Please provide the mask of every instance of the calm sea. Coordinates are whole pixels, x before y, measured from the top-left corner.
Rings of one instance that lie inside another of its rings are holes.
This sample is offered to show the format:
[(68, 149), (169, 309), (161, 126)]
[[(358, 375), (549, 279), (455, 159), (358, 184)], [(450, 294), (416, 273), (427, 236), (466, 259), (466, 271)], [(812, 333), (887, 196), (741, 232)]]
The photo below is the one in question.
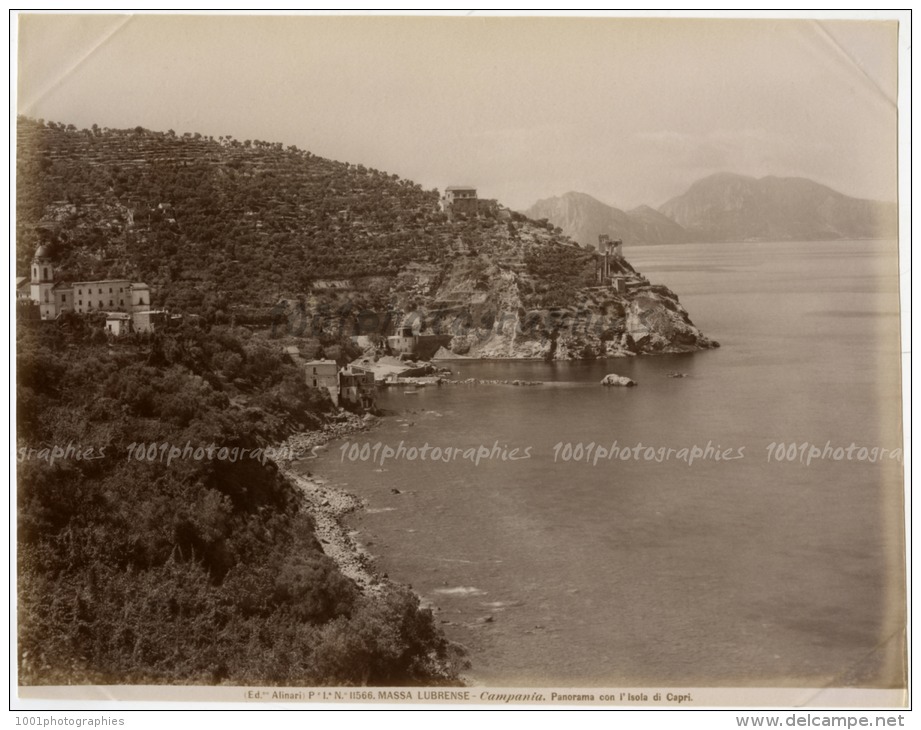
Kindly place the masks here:
[[(642, 248), (628, 253), (632, 263), (650, 279), (673, 288), (697, 325), (723, 348), (701, 353), (588, 362), (451, 362), (457, 378), (542, 380), (544, 386), (447, 386), (383, 393), (379, 404), (392, 414), (380, 429), (347, 442), (334, 442), (311, 470), (367, 500), (369, 510), (350, 519), (350, 526), (391, 578), (410, 584), (432, 607), (449, 637), (468, 648), (473, 681), (491, 685), (652, 686), (900, 686), (904, 624), (902, 464), (879, 451), (900, 448), (898, 256), (895, 243), (863, 242), (704, 244)], [(602, 388), (600, 379), (611, 371), (637, 380), (637, 388)], [(402, 446), (430, 451), (402, 454), (379, 463), (385, 448)], [(483, 446), (491, 453), (474, 464), (468, 450)], [(694, 446), (706, 454), (688, 462)]]

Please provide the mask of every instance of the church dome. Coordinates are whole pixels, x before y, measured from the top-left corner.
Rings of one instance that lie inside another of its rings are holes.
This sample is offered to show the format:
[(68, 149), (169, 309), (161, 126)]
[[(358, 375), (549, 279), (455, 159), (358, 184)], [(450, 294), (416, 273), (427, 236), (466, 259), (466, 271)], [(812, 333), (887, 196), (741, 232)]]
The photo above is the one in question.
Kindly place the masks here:
[(34, 259), (50, 258), (50, 252), (49, 247), (45, 245), (41, 245), (35, 252)]

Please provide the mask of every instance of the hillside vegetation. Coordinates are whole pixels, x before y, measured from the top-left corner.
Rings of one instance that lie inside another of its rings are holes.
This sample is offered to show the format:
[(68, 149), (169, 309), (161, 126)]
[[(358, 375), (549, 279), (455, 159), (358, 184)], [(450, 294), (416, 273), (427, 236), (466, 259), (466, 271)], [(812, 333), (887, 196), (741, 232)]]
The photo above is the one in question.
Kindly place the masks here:
[[(155, 305), (204, 316), (207, 322), (258, 325), (285, 336), (335, 339), (354, 334), (391, 334), (397, 322), (412, 317), (423, 331), (452, 335), (455, 353), (495, 357), (601, 357), (621, 353), (684, 351), (710, 346), (668, 289), (654, 287), (625, 261), (616, 267), (631, 285), (620, 293), (596, 285), (597, 256), (565, 236), (559, 226), (490, 206), (479, 215), (450, 217), (439, 209), (439, 192), (361, 165), (331, 161), (283, 144), (144, 130), (78, 129), (74, 127), (20, 118), (18, 126), (17, 266), (24, 275), (37, 244), (49, 245), (58, 276), (67, 280), (124, 277), (148, 283)], [(664, 316), (630, 318), (627, 312), (650, 306)]]
[(411, 264), (438, 264), (463, 255), (475, 255), (479, 244), (499, 225), (495, 217), (451, 224), (438, 207), (439, 193), (365, 166), (331, 161), (279, 143), (154, 132), (144, 130), (80, 129), (21, 118), (18, 125), (17, 263), (24, 273), (39, 242), (50, 243), (58, 271), (71, 279), (135, 276), (149, 284), (159, 304), (187, 311), (208, 312), (238, 308), (269, 308), (282, 298), (304, 295), (319, 280), (394, 276)]
[(127, 683), (341, 685), (429, 684), (458, 681), (447, 665), (448, 645), (412, 592), (385, 582), (374, 595), (363, 593), (322, 551), (301, 494), (281, 476), (267, 449), (290, 433), (317, 427), (334, 409), (324, 392), (306, 387), (302, 374), (262, 338), (253, 337), (244, 329), (186, 327), (168, 335), (132, 336), (106, 347), (104, 335), (87, 319), (70, 314), (55, 322), (20, 325), (17, 338), (17, 449), (19, 680), (22, 684), (120, 684)]

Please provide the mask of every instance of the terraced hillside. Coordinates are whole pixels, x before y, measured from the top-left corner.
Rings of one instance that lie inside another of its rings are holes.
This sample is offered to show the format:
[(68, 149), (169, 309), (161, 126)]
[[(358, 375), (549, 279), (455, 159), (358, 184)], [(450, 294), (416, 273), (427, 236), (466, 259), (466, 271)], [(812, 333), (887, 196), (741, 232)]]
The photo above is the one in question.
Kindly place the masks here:
[[(455, 334), (458, 352), (508, 357), (602, 356), (624, 351), (686, 350), (709, 346), (668, 291), (670, 326), (656, 335), (656, 327), (630, 330), (627, 312), (638, 295), (652, 296), (649, 282), (624, 263), (622, 268), (629, 285), (626, 293), (596, 290), (597, 256), (564, 236), (559, 227), (493, 206), (477, 216), (448, 216), (439, 209), (439, 193), (385, 172), (327, 159), (279, 143), (135, 130), (88, 129), (21, 118), (18, 125), (17, 267), (23, 275), (38, 244), (50, 246), (58, 276), (69, 280), (122, 277), (146, 281), (158, 306), (203, 315), (211, 321), (270, 325), (285, 321), (290, 332), (303, 333), (305, 323), (329, 336), (371, 331), (387, 335), (395, 320), (416, 314), (423, 328)], [(579, 329), (587, 317), (605, 320), (588, 335)], [(570, 347), (557, 347), (561, 334), (573, 339)]]

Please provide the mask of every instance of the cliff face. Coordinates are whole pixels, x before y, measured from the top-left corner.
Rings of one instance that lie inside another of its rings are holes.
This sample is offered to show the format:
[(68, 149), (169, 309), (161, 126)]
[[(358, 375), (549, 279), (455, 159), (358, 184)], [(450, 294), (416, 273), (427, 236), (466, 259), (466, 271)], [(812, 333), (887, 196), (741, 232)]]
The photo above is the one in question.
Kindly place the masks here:
[(759, 179), (724, 172), (700, 180), (692, 185), (687, 192), (667, 202), (659, 208), (660, 212), (685, 228), (692, 239), (706, 241), (785, 240), (821, 240), (895, 237), (897, 233), (897, 212), (895, 204), (852, 198), (810, 180), (799, 178), (766, 177)]
[[(485, 358), (585, 359), (694, 351), (718, 346), (693, 325), (688, 314), (672, 290), (652, 284), (625, 260), (613, 262), (614, 273), (624, 281), (624, 292), (609, 284), (600, 287), (594, 277), (597, 256), (573, 246), (557, 246), (550, 250), (541, 247), (541, 229), (519, 230), (516, 238), (502, 234), (494, 244), (506, 252), (503, 256), (484, 255), (456, 262), (441, 276), (419, 269), (404, 276), (394, 298), (404, 318), (422, 332), (453, 335), (449, 350), (458, 355)], [(550, 266), (558, 276), (549, 290), (541, 275)], [(553, 304), (555, 291), (565, 290), (565, 302)]]
[(499, 309), (495, 326), (474, 328), (453, 339), (452, 352), (483, 358), (527, 358), (560, 360), (634, 356), (640, 354), (654, 354), (687, 352), (719, 346), (716, 342), (709, 339), (695, 326), (673, 292), (649, 285), (638, 277), (636, 290), (625, 296), (612, 295), (601, 301), (588, 292), (571, 308), (552, 310), (533, 310), (522, 317), (512, 309)]

